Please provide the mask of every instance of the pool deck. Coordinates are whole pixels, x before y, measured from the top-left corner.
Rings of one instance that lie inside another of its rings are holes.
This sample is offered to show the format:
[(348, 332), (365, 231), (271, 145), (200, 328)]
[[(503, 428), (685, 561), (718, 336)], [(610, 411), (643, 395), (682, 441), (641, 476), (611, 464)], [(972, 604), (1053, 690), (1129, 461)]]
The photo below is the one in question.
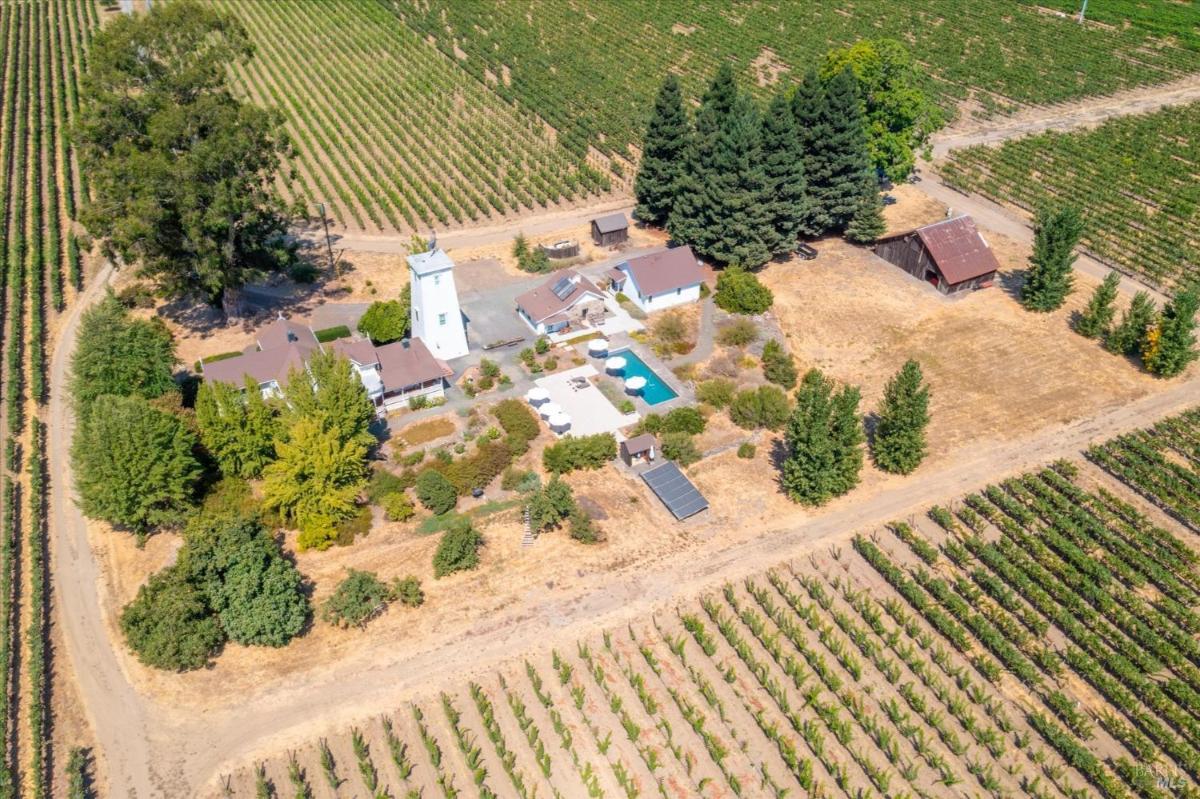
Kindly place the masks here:
[[(594, 365), (588, 364), (535, 380), (535, 385), (544, 388), (549, 393), (550, 401), (558, 404), (571, 419), (572, 423), (567, 433), (580, 436), (602, 433), (614, 433), (619, 441), (625, 439), (619, 428), (632, 426), (640, 420), (640, 413), (622, 414), (590, 380), (599, 374)], [(571, 381), (576, 378), (585, 378), (586, 386), (576, 388)]]

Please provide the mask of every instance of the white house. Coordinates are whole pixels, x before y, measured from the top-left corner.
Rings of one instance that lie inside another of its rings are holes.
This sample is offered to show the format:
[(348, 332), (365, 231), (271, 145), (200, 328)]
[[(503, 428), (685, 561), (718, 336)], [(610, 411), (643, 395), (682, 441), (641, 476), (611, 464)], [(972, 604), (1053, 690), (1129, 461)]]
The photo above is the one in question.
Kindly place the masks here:
[(622, 293), (645, 312), (649, 313), (686, 303), (696, 302), (700, 299), (704, 273), (689, 246), (683, 246), (633, 258), (620, 264), (608, 273), (612, 291)]
[(604, 294), (594, 283), (576, 272), (568, 270), (556, 274), (537, 288), (519, 295), (516, 300), (518, 314), (537, 335), (546, 335), (564, 330), (574, 325), (597, 327), (603, 323), (606, 314)]
[[(362, 338), (346, 338), (331, 342), (328, 347), (351, 362), (370, 399), (380, 413), (406, 406), (411, 398), (422, 396), (431, 399), (444, 396), (447, 378), (453, 376), (453, 370), (444, 362), (434, 357), (422, 341), (416, 338), (379, 347)], [(291, 374), (302, 374), (310, 358), (325, 349), (309, 327), (291, 322), (280, 317), (262, 330), (256, 343), (239, 356), (200, 364), (205, 380), (226, 383), (242, 389), (248, 376), (257, 384), (264, 397), (279, 397)]]
[(411, 332), (413, 337), (423, 340), (435, 358), (450, 360), (467, 355), (469, 351), (465, 321), (459, 305), (453, 273), (454, 263), (442, 249), (436, 247), (428, 252), (412, 254), (406, 258), (410, 269), (411, 291)]

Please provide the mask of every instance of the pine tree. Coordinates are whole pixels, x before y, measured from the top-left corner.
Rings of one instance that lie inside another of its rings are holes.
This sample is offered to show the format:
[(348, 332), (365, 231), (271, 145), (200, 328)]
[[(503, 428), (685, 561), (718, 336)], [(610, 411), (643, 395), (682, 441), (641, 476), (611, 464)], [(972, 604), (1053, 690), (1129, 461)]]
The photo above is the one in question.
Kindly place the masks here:
[(637, 205), (633, 213), (635, 219), (649, 224), (664, 225), (670, 216), (680, 185), (680, 178), (685, 168), (690, 130), (678, 80), (674, 74), (668, 74), (658, 94), (642, 145), (642, 156), (634, 186)]
[(1079, 213), (1074, 207), (1066, 206), (1055, 210), (1044, 208), (1038, 211), (1035, 223), (1034, 249), (1021, 293), (1022, 303), (1028, 310), (1042, 312), (1052, 311), (1062, 306), (1073, 287), (1072, 266), (1076, 257), (1073, 251), (1083, 231), (1083, 222)]
[(775, 256), (784, 255), (794, 250), (808, 214), (807, 186), (803, 170), (803, 158), (794, 115), (789, 100), (781, 91), (774, 96), (763, 119), (762, 134), (763, 162), (767, 180), (767, 199), (773, 235), (768, 247)]
[(1096, 288), (1086, 308), (1081, 314), (1075, 324), (1076, 332), (1089, 338), (1101, 338), (1107, 335), (1115, 314), (1114, 303), (1118, 293), (1120, 275), (1115, 271), (1111, 271)]
[(1120, 323), (1108, 335), (1105, 342), (1106, 349), (1114, 353), (1128, 355), (1137, 352), (1155, 316), (1155, 307), (1149, 294), (1144, 291), (1138, 291), (1133, 298), (1129, 307), (1123, 315)]
[(1194, 285), (1178, 290), (1164, 308), (1158, 325), (1155, 331), (1157, 335), (1152, 349), (1144, 355), (1145, 365), (1150, 372), (1161, 377), (1174, 377), (1181, 373), (1200, 356), (1196, 348), (1196, 314), (1200, 307), (1200, 293)]
[(835, 75), (821, 88), (816, 73), (808, 73), (793, 97), (793, 105), (805, 160), (805, 171), (812, 208), (808, 226), (810, 235), (845, 231), (857, 217), (855, 232), (867, 236), (871, 229), (871, 202), (878, 203), (877, 183), (869, 152), (862, 107), (853, 75), (847, 69)]
[(883, 206), (882, 199), (877, 191), (872, 190), (868, 195), (864, 196), (857, 211), (848, 224), (845, 231), (845, 236), (848, 241), (859, 244), (867, 244), (872, 243), (880, 237), (886, 230), (886, 223), (883, 216)]
[(888, 473), (909, 474), (919, 466), (926, 453), (925, 430), (929, 421), (928, 405), (930, 392), (925, 384), (920, 366), (915, 360), (909, 360), (886, 385), (874, 438), (874, 458), (877, 466)]
[(754, 268), (766, 262), (772, 256), (768, 245), (774, 237), (768, 210), (766, 173), (762, 161), (761, 130), (757, 111), (751, 98), (736, 87), (731, 66), (722, 64), (696, 115), (696, 132), (680, 194), (666, 226), (673, 238), (691, 245), (698, 254), (724, 264)]
[(788, 422), (785, 437), (788, 455), (782, 466), (781, 484), (791, 500), (809, 505), (820, 505), (848, 491), (857, 484), (862, 464), (862, 429), (857, 410), (861, 392), (856, 387), (846, 386), (835, 394), (832, 382), (818, 370), (814, 369), (806, 373), (796, 394), (797, 403)]

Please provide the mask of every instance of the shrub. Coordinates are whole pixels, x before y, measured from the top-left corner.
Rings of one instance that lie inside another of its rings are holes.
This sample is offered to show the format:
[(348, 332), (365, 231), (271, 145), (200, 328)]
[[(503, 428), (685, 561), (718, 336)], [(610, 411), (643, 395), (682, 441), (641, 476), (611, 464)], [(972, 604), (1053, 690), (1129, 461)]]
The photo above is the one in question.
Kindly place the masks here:
[(662, 453), (665, 458), (675, 461), (681, 466), (688, 466), (700, 460), (701, 456), (692, 436), (685, 432), (669, 432), (662, 438)]
[(737, 457), (745, 459), (753, 459), (756, 455), (756, 446), (751, 442), (743, 442), (739, 447), (737, 451)]
[(457, 503), (458, 492), (448, 479), (441, 473), (433, 469), (427, 469), (418, 476), (416, 483), (416, 491), (419, 501), (429, 510), (437, 516), (453, 509)]
[(718, 277), (714, 301), (719, 307), (728, 312), (749, 315), (758, 315), (769, 309), (773, 303), (773, 295), (770, 289), (761, 283), (755, 275), (737, 267), (728, 267)]
[(328, 343), (338, 339), (349, 337), (351, 332), (347, 325), (340, 325), (314, 331), (314, 335), (320, 343)]
[(427, 395), (420, 395), (409, 398), (408, 402), (408, 406), (410, 410), (420, 410), (429, 407), (429, 401)]
[(449, 527), (443, 534), (433, 557), (434, 575), (439, 578), (455, 572), (474, 569), (478, 566), (479, 560), (478, 550), (483, 546), (483, 539), (480, 533), (473, 528), (469, 520), (461, 517), (452, 521)]
[(397, 491), (385, 495), (380, 504), (384, 511), (385, 517), (391, 521), (407, 521), (415, 515), (414, 505), (404, 492)]
[(550, 344), (548, 340), (545, 336), (540, 336), (535, 342), (534, 348), (537, 355), (542, 355), (549, 351), (550, 347)]
[(410, 575), (404, 578), (397, 578), (393, 583), (391, 590), (392, 597), (407, 607), (419, 607), (425, 602), (425, 596), (420, 581), (417, 577)]
[(482, 358), (479, 364), (480, 374), (485, 377), (496, 378), (500, 376), (500, 367), (496, 362), (486, 358)]
[(358, 331), (369, 337), (374, 344), (381, 345), (400, 340), (409, 332), (410, 320), (409, 309), (405, 308), (398, 300), (372, 302), (357, 324)]
[(682, 432), (691, 435), (702, 433), (706, 425), (706, 420), (696, 407), (679, 407), (670, 411), (663, 419), (662, 431), (666, 433)]
[(132, 309), (147, 309), (154, 308), (157, 303), (152, 286), (145, 282), (137, 282), (126, 287), (115, 295), (122, 306)]
[(617, 408), (621, 413), (626, 415), (634, 413), (636, 410), (636, 405), (631, 399), (625, 398), (618, 403)]
[(508, 467), (503, 474), (501, 485), (502, 489), (510, 491), (526, 492), (537, 489), (540, 485), (540, 478), (535, 471)]
[(388, 495), (398, 492), (403, 492), (407, 487), (405, 479), (384, 468), (377, 468), (373, 471), (366, 490), (368, 500), (374, 504), (381, 504)]
[(537, 418), (528, 406), (520, 400), (514, 399), (505, 399), (493, 406), (492, 412), (505, 432), (511, 436), (519, 437), (527, 442), (537, 437), (540, 431), (539, 424)]
[(757, 340), (759, 334), (758, 327), (749, 319), (736, 319), (719, 327), (716, 336), (718, 343), (724, 346), (745, 346)]
[(736, 390), (736, 385), (733, 381), (723, 378), (714, 378), (701, 382), (696, 388), (696, 397), (698, 401), (719, 409), (727, 407), (733, 400)]
[(684, 342), (687, 337), (687, 328), (681, 315), (675, 311), (660, 315), (653, 325), (654, 336), (663, 344), (671, 346)]
[(576, 507), (572, 490), (569, 485), (561, 481), (558, 476), (554, 476), (545, 487), (539, 490), (530, 497), (528, 505), (532, 530), (538, 533), (557, 527), (565, 520)]
[(555, 357), (547, 357), (543, 363), (543, 366), (545, 370), (550, 372), (555, 371), (558, 367), (558, 359)]
[(389, 588), (372, 572), (350, 569), (347, 575), (338, 585), (334, 592), (323, 604), (321, 614), (322, 620), (339, 627), (361, 626), (384, 610), (391, 595)]
[(597, 543), (603, 539), (591, 518), (583, 509), (577, 506), (569, 515), (569, 534), (571, 538), (582, 543), (589, 544)]
[(224, 635), (202, 592), (188, 580), (182, 569), (170, 567), (153, 574), (139, 590), (136, 598), (123, 609), (120, 622), (127, 643), (142, 663), (157, 668), (176, 671), (192, 670), (204, 666), (224, 642)]
[(786, 389), (791, 389), (795, 387), (797, 382), (797, 371), (791, 357), (774, 338), (765, 343), (762, 356), (762, 365), (765, 378), (770, 382), (781, 386)]
[(373, 523), (373, 515), (368, 505), (357, 506), (353, 514), (337, 522), (334, 526), (330, 542), (339, 546), (350, 546), (359, 536), (364, 537), (369, 534)]
[(399, 460), (403, 466), (414, 466), (419, 464), (424, 460), (426, 453), (423, 449), (406, 454)]
[(608, 433), (579, 437), (569, 436), (543, 450), (543, 466), (551, 473), (562, 474), (579, 469), (598, 469), (616, 457), (617, 444), (614, 436)]
[(730, 420), (743, 429), (765, 428), (774, 430), (780, 428), (787, 420), (790, 410), (787, 395), (779, 387), (770, 385), (738, 392), (729, 407)]

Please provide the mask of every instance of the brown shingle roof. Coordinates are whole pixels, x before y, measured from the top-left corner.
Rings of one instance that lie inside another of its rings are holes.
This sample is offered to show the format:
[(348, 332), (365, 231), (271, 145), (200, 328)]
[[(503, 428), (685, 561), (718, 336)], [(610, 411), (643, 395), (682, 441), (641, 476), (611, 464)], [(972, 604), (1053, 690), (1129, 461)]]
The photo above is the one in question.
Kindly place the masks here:
[(331, 348), (336, 352), (348, 358), (357, 365), (378, 364), (377, 350), (368, 338), (341, 338), (331, 343)]
[(622, 447), (627, 454), (634, 455), (647, 452), (656, 446), (656, 439), (654, 435), (650, 433), (644, 433), (622, 442)]
[(999, 270), (1000, 266), (994, 254), (977, 229), (971, 216), (963, 215), (919, 228), (890, 236), (882, 240), (908, 237), (914, 234), (919, 237), (938, 269), (949, 283), (954, 284), (982, 276)]
[(420, 338), (413, 338), (405, 342), (395, 342), (376, 349), (385, 392), (399, 391), (441, 377), (449, 377), (453, 375), (453, 371), (448, 365), (434, 357)]
[[(589, 291), (599, 299), (603, 296), (599, 289), (588, 279), (573, 271), (557, 272), (547, 281), (536, 288), (517, 297), (515, 302), (535, 324), (543, 321), (556, 314), (564, 312), (575, 304)], [(576, 281), (572, 292), (561, 299), (552, 290), (555, 285), (565, 277)]]
[(638, 257), (621, 264), (621, 268), (631, 274), (639, 292), (645, 296), (653, 296), (701, 283), (705, 277), (690, 247), (686, 246), (666, 250)]
[(247, 354), (202, 365), (203, 376), (206, 380), (231, 384), (241, 387), (247, 375), (260, 384), (275, 380), (282, 386), (286, 384), (288, 375), (292, 369), (301, 369), (311, 353), (293, 343), (286, 346), (252, 352)]

